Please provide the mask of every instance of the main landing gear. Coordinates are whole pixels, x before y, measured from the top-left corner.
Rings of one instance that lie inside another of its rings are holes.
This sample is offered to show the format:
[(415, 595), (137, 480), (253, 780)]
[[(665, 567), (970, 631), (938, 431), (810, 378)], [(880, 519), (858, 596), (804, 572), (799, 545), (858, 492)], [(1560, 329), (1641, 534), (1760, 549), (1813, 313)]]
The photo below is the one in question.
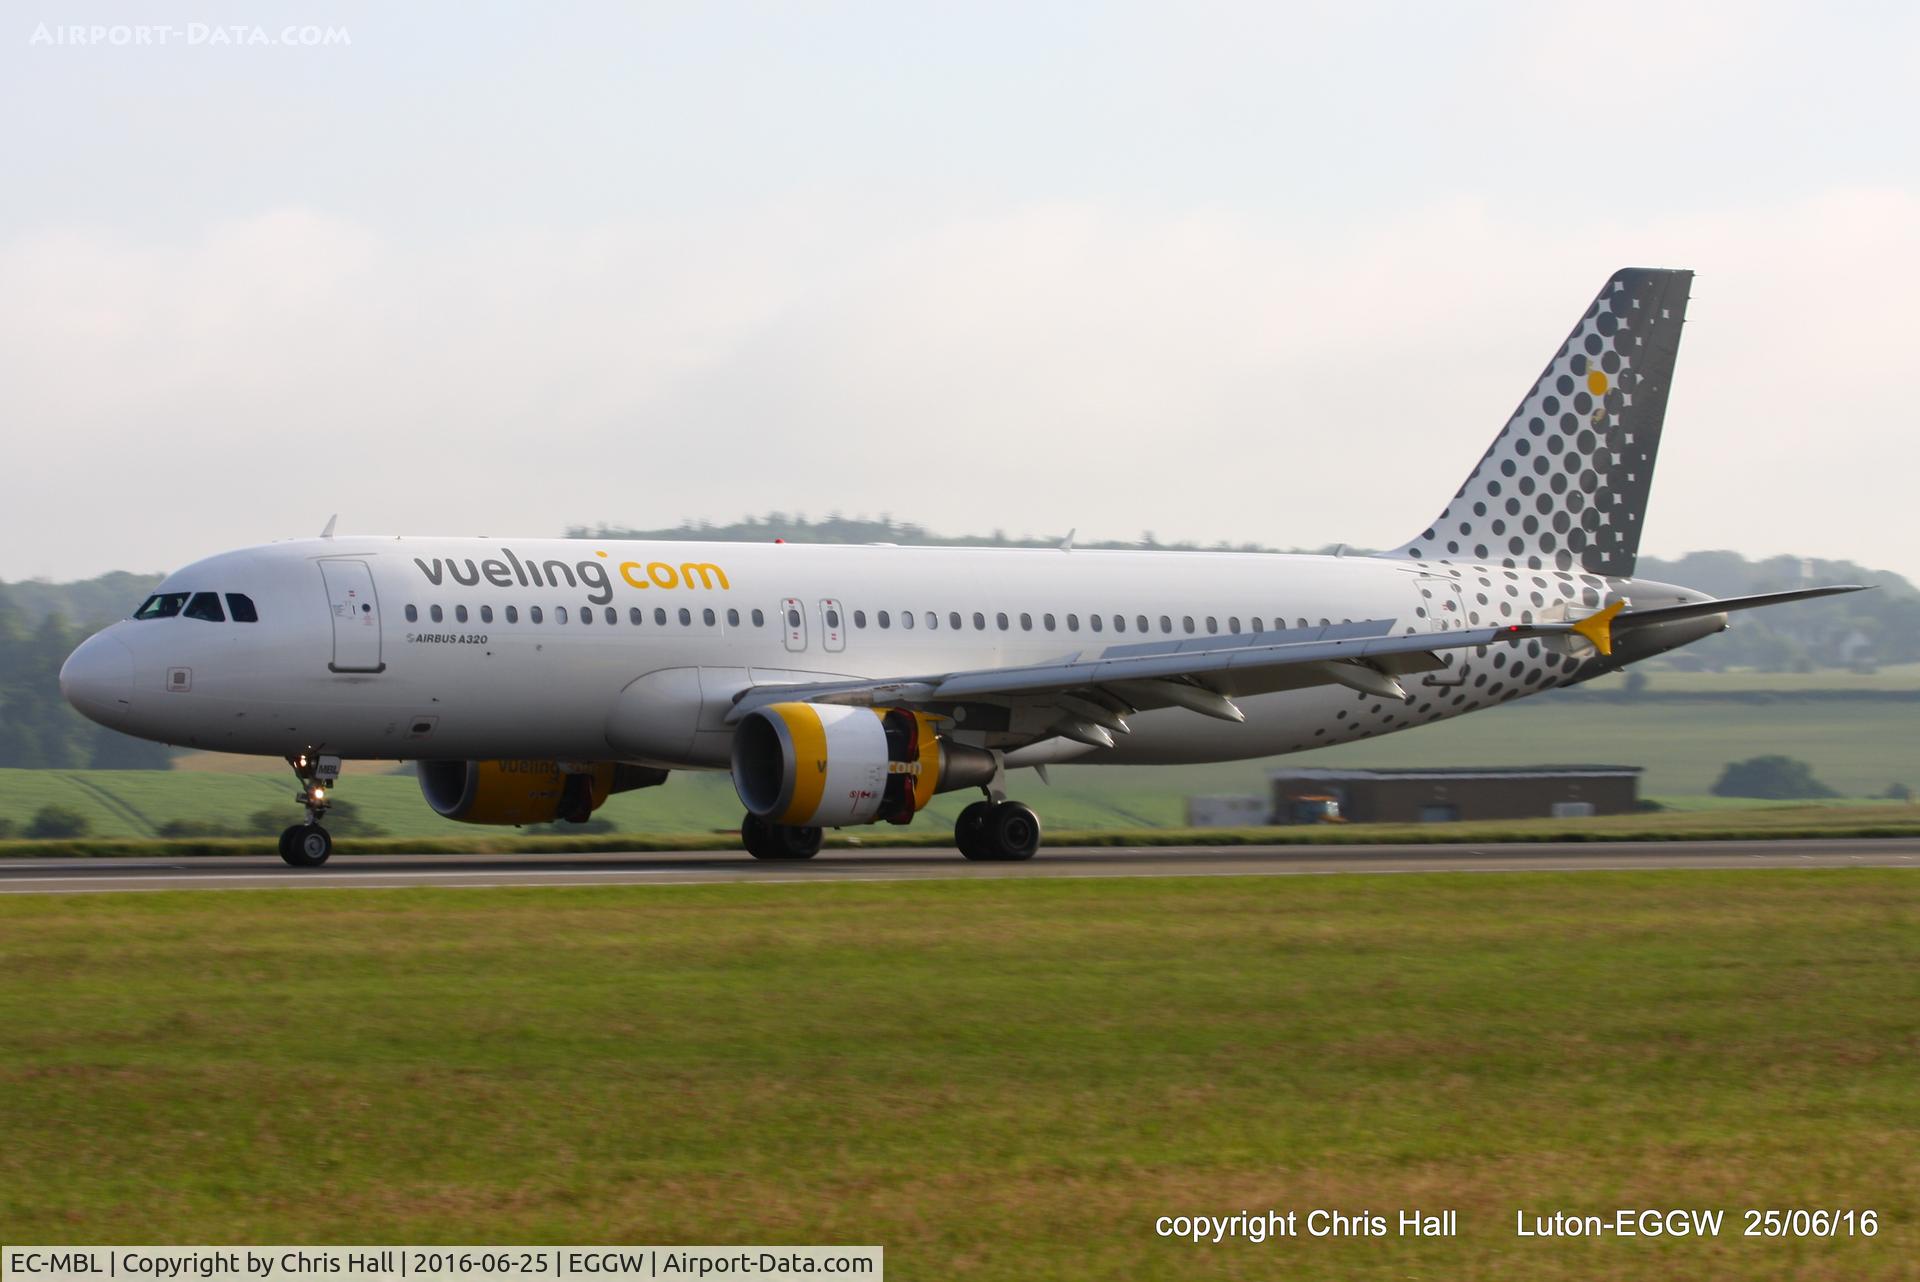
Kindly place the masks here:
[(823, 834), (820, 828), (774, 824), (749, 813), (742, 821), (740, 832), (743, 845), (755, 859), (775, 861), (794, 861), (812, 859), (821, 848)]
[(1042, 830), (1039, 816), (1022, 802), (983, 800), (971, 804), (962, 811), (955, 824), (955, 842), (961, 854), (971, 861), (1022, 861), (1032, 858), (1039, 848)]
[(303, 753), (288, 759), (301, 785), (301, 791), (294, 796), (306, 809), (306, 822), (289, 826), (279, 838), (279, 856), (290, 866), (311, 868), (325, 864), (332, 852), (332, 838), (320, 822), (331, 803), (331, 792), (341, 769), (340, 758)]

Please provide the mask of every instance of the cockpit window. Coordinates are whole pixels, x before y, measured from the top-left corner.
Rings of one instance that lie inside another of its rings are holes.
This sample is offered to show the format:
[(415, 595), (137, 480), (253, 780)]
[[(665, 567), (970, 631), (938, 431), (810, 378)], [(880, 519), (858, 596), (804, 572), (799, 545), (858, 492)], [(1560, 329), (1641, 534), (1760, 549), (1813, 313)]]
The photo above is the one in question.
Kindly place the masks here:
[(189, 599), (189, 594), (185, 593), (152, 594), (138, 609), (132, 617), (138, 620), (173, 617), (178, 615)]
[(227, 593), (226, 597), (229, 613), (233, 621), (241, 623), (254, 623), (258, 621), (258, 615), (254, 604), (248, 595), (236, 593)]
[(226, 622), (226, 615), (215, 592), (200, 592), (193, 594), (183, 613), (184, 617), (213, 622)]

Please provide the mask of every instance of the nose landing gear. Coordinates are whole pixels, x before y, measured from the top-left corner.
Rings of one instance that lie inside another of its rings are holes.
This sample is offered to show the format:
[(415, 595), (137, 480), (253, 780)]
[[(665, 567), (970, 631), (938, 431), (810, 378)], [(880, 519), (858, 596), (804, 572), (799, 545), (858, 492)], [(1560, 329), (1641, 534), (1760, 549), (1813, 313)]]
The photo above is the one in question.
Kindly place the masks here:
[(294, 796), (306, 809), (306, 822), (290, 826), (279, 837), (279, 853), (284, 862), (295, 867), (317, 867), (325, 863), (332, 853), (332, 838), (320, 822), (331, 803), (331, 792), (340, 772), (340, 757), (304, 753), (287, 759), (301, 785), (301, 791)]

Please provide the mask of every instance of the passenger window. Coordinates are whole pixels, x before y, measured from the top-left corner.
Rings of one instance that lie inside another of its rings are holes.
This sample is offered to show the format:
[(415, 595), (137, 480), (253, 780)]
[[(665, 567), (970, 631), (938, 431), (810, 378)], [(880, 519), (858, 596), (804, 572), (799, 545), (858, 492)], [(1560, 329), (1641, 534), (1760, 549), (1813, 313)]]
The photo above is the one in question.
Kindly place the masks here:
[(1021, 630), (1026, 631), (1031, 631), (1033, 626), (1033, 622), (1031, 614), (1023, 612), (1019, 616)]
[(243, 623), (253, 623), (258, 621), (258, 616), (253, 602), (248, 594), (228, 593), (226, 599), (230, 615), (234, 622)]
[(636, 606), (629, 609), (629, 620), (632, 625), (639, 626), (643, 625), (644, 613), (641, 608)]
[(614, 607), (608, 606), (604, 608), (604, 619), (607, 624), (612, 625), (618, 623), (618, 612)]
[(995, 617), (998, 630), (1005, 631), (1009, 630), (1010, 625), (1009, 616), (1003, 612), (997, 612)]
[(1147, 616), (1142, 615), (1137, 617), (1136, 621), (1137, 625), (1137, 630), (1142, 633), (1147, 633), (1149, 630), (1149, 621)]
[(1309, 622), (1305, 617), (1297, 619), (1297, 626), (1301, 629), (1305, 629), (1309, 627)]
[(1053, 631), (1056, 629), (1056, 620), (1054, 615), (1050, 613), (1044, 613), (1042, 617), (1042, 622), (1046, 631)]
[(1209, 634), (1215, 634), (1219, 631), (1217, 619), (1213, 616), (1207, 616), (1205, 620), (1206, 625), (1206, 629)]
[(482, 605), (479, 612), (481, 621), (486, 624), (491, 624), (494, 620), (494, 615), (493, 608), (489, 605)]
[(865, 629), (867, 626), (867, 619), (864, 610), (855, 610), (852, 615), (854, 626), (858, 629)]
[(957, 631), (963, 627), (961, 615), (957, 612), (950, 612), (949, 617), (949, 627)]
[(703, 622), (705, 626), (712, 627), (716, 625), (717, 621), (717, 617), (715, 612), (712, 608), (707, 608), (702, 611)]
[(537, 625), (543, 623), (543, 614), (541, 608), (537, 606), (531, 606), (528, 613), (530, 622)]
[(555, 607), (554, 616), (556, 624), (566, 624), (568, 617), (566, 606)]
[(444, 612), (440, 605), (436, 604), (431, 606), (429, 612), (431, 621), (435, 623), (441, 623), (444, 619)]
[(986, 630), (986, 619), (984, 614), (980, 612), (973, 612), (972, 619), (974, 628), (978, 631), (982, 631)]
[(939, 622), (937, 613), (933, 611), (926, 611), (925, 618), (926, 627), (930, 630), (937, 629)]
[(1127, 630), (1127, 626), (1125, 616), (1117, 614), (1113, 618), (1113, 630), (1117, 632), (1123, 633)]
[(751, 611), (751, 618), (754, 628), (763, 627), (765, 622), (764, 612), (760, 609), (756, 608)]
[(468, 611), (466, 605), (456, 605), (455, 612), (456, 621), (463, 624), (468, 622)]
[(1228, 624), (1229, 632), (1233, 634), (1238, 634), (1241, 630), (1240, 621), (1237, 616), (1229, 617)]
[(786, 613), (787, 626), (792, 629), (800, 629), (802, 621), (799, 609), (789, 607)]
[(1160, 630), (1164, 633), (1172, 633), (1172, 625), (1170, 617), (1165, 615), (1159, 617)]
[(1190, 616), (1183, 616), (1183, 628), (1186, 633), (1191, 634), (1196, 630), (1194, 617)]
[(877, 611), (876, 619), (880, 629), (889, 629), (891, 625), (891, 618), (889, 612), (885, 610)]
[(904, 629), (911, 629), (915, 627), (915, 617), (910, 610), (903, 610), (900, 615), (901, 624)]
[(1079, 620), (1077, 614), (1073, 613), (1069, 613), (1066, 617), (1067, 627), (1070, 632), (1077, 632), (1079, 629)]
[(1093, 614), (1089, 616), (1089, 624), (1092, 630), (1097, 633), (1103, 631), (1104, 626), (1102, 617), (1097, 614)]
[(831, 629), (838, 629), (841, 625), (840, 615), (836, 609), (829, 607), (825, 612), (825, 619), (827, 626)]
[(590, 606), (580, 609), (579, 616), (579, 622), (583, 625), (591, 625), (593, 622), (593, 612)]
[(656, 625), (663, 626), (668, 622), (667, 610), (657, 607), (654, 611), (654, 620)]
[(418, 611), (416, 605), (409, 604), (405, 606), (404, 614), (407, 622), (412, 623), (418, 621)]
[(504, 615), (505, 621), (510, 624), (514, 624), (518, 622), (518, 611), (516, 606), (510, 605), (505, 608)]
[(159, 618), (168, 618), (178, 616), (190, 597), (187, 593), (152, 594), (139, 608), (132, 617), (141, 620)]
[(691, 626), (692, 618), (690, 609), (682, 606), (677, 612), (679, 623), (683, 626)]
[(728, 626), (737, 628), (740, 624), (740, 616), (737, 609), (730, 608), (727, 612), (726, 617)]
[(226, 616), (216, 593), (208, 592), (200, 592), (192, 595), (191, 599), (183, 611), (184, 617), (213, 622), (226, 622)]

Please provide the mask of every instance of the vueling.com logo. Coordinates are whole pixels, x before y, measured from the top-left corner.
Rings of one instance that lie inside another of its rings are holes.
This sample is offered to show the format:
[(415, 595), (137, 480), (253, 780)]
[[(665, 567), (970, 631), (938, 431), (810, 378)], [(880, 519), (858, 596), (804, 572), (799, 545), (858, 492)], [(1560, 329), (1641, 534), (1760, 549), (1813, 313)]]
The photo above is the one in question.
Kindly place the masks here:
[(513, 586), (591, 588), (586, 599), (595, 604), (608, 604), (614, 595), (610, 565), (625, 583), (636, 589), (731, 590), (727, 575), (717, 564), (702, 561), (685, 563), (622, 561), (614, 564), (606, 551), (596, 551), (597, 560), (570, 562), (558, 559), (521, 561), (509, 548), (501, 547), (501, 558), (454, 560), (414, 558), (415, 564), (430, 584), (439, 588), (450, 578), (457, 585), (473, 587), (483, 580), (501, 589)]

